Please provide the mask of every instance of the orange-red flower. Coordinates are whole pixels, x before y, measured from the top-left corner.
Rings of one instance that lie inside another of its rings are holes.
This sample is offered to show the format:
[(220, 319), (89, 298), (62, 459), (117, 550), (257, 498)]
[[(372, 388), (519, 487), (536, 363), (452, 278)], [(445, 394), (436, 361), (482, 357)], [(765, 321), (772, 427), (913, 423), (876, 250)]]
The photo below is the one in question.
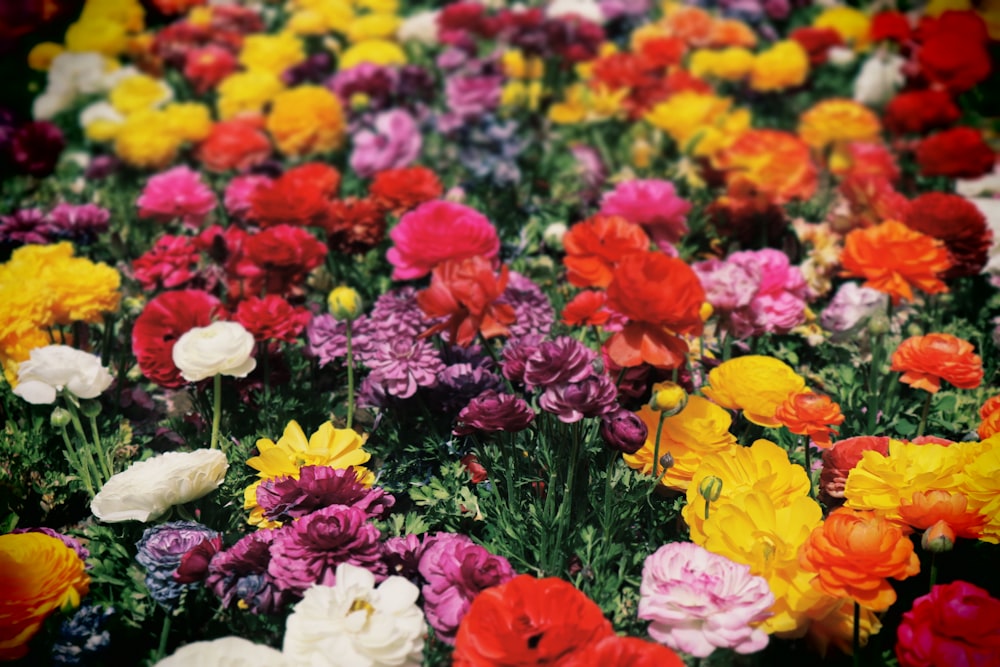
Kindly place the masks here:
[(562, 238), (566, 253), (564, 260), (568, 273), (567, 278), (570, 283), (578, 287), (606, 287), (610, 284), (615, 266), (624, 256), (640, 251), (648, 250), (650, 241), (642, 227), (619, 216), (598, 214), (571, 227)]
[(584, 290), (576, 295), (563, 309), (561, 315), (563, 323), (572, 326), (597, 326), (604, 325), (609, 320), (611, 313), (605, 309), (607, 298), (605, 292), (594, 290)]
[(978, 429), (978, 435), (982, 441), (999, 432), (1000, 432), (1000, 395), (995, 395), (986, 401), (981, 407), (979, 413), (982, 421)]
[(448, 331), (450, 341), (461, 346), (467, 346), (480, 334), (486, 338), (508, 334), (507, 325), (515, 320), (515, 311), (510, 304), (496, 302), (507, 286), (509, 269), (502, 265), (499, 277), (494, 273), (491, 261), (481, 255), (459, 260), (449, 260), (437, 266), (432, 273), (431, 286), (417, 294), (417, 303), (427, 316), (432, 318), (447, 317), (445, 321), (435, 325), (421, 335), (428, 336), (441, 331)]
[(854, 229), (846, 236), (841, 260), (845, 276), (860, 276), (866, 279), (864, 285), (890, 295), (894, 304), (898, 304), (902, 299), (913, 300), (913, 287), (931, 294), (949, 291), (947, 285), (937, 277), (951, 266), (946, 247), (934, 238), (910, 229), (900, 222), (893, 220), (888, 220), (879, 225), (865, 229)]
[(831, 446), (830, 435), (838, 432), (832, 428), (842, 423), (845, 418), (838, 404), (827, 396), (814, 393), (810, 391), (793, 393), (775, 410), (775, 418), (793, 433), (808, 436), (817, 445), (823, 447)]
[(818, 171), (810, 156), (810, 147), (795, 135), (787, 132), (765, 129), (747, 130), (730, 146), (721, 153), (718, 159), (720, 169), (725, 172), (727, 186), (734, 191), (744, 191), (748, 186), (782, 204), (795, 199), (809, 199), (815, 194), (818, 182)]
[(896, 601), (896, 594), (886, 578), (902, 579), (919, 573), (920, 564), (911, 542), (899, 526), (869, 511), (861, 511), (841, 508), (832, 512), (823, 523), (812, 532), (800, 552), (800, 565), (807, 571), (817, 573), (811, 582), (819, 590), (836, 598), (851, 598), (863, 607), (877, 611), (888, 609)]
[(954, 543), (955, 537), (977, 538), (988, 521), (988, 518), (969, 506), (968, 499), (963, 493), (936, 489), (914, 492), (909, 500), (901, 499), (899, 510), (899, 515), (906, 524), (920, 530), (934, 529), (932, 535), (944, 537)]
[(914, 336), (903, 341), (892, 355), (892, 364), (890, 370), (903, 372), (901, 381), (917, 389), (922, 389), (933, 394), (940, 390), (940, 382), (943, 378), (958, 388), (971, 389), (979, 387), (984, 375), (981, 358), (973, 353), (974, 348), (972, 344), (953, 335), (944, 333), (933, 333), (923, 336)]

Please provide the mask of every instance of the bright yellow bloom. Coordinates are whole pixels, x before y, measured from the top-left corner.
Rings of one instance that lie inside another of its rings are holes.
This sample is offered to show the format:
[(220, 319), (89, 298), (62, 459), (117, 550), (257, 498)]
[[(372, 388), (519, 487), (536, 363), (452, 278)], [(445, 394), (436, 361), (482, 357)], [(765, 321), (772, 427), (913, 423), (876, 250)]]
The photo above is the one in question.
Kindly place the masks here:
[(399, 0), (354, 0), (354, 5), (361, 10), (366, 10), (373, 13), (390, 14), (398, 14), (400, 9), (400, 4)]
[(162, 131), (167, 119), (162, 111), (146, 110), (130, 114), (114, 136), (115, 140), (114, 149), (117, 156), (131, 166), (147, 169), (159, 169), (165, 167), (174, 160), (183, 142), (181, 138), (172, 133)]
[(266, 122), (266, 127), (281, 152), (291, 156), (301, 156), (330, 151), (340, 146), (345, 130), (345, 121), (342, 106), (336, 95), (324, 87), (312, 85), (303, 85), (279, 93), (274, 99), (271, 111)]
[(238, 72), (225, 78), (219, 85), (217, 89), (218, 94), (217, 109), (220, 120), (226, 120), (242, 114), (256, 114), (262, 112), (265, 105), (271, 102), (285, 87), (278, 76), (273, 73), (265, 71)]
[(573, 124), (601, 122), (624, 114), (623, 101), (628, 95), (628, 89), (611, 90), (602, 84), (596, 90), (582, 83), (577, 83), (567, 87), (565, 99), (561, 102), (553, 104), (549, 111), (549, 117), (553, 122), (561, 124)]
[(363, 311), (363, 306), (361, 298), (357, 291), (352, 288), (345, 286), (339, 286), (331, 291), (328, 296), (328, 305), (333, 316), (338, 320), (353, 320), (359, 316)]
[(543, 89), (540, 81), (527, 81), (511, 80), (503, 88), (501, 94), (501, 106), (508, 108), (513, 107), (521, 107), (536, 111), (540, 106)]
[(53, 60), (66, 50), (61, 44), (50, 42), (43, 42), (34, 46), (29, 53), (27, 60), (30, 68), (40, 71), (47, 71), (50, 67)]
[(406, 54), (398, 44), (387, 40), (374, 39), (359, 42), (351, 46), (341, 55), (339, 65), (341, 70), (348, 69), (364, 62), (369, 62), (377, 65), (390, 66), (407, 64)]
[[(661, 479), (662, 485), (678, 490), (687, 490), (694, 474), (704, 457), (736, 445), (736, 439), (729, 431), (732, 420), (726, 411), (699, 396), (690, 396), (687, 405), (680, 413), (664, 419), (658, 452), (660, 459), (669, 454), (673, 462), (665, 471)], [(661, 414), (644, 405), (637, 414), (646, 424), (648, 432), (646, 443), (635, 454), (623, 456), (627, 465), (646, 474), (652, 474), (656, 435)], [(665, 468), (662, 463), (656, 467), (661, 471)]]
[(185, 141), (196, 143), (206, 138), (211, 132), (213, 124), (208, 106), (193, 102), (168, 104), (163, 110), (163, 115), (166, 125), (164, 130)]
[(103, 18), (95, 18), (85, 20), (81, 19), (68, 27), (64, 38), (66, 49), (72, 52), (96, 52), (111, 57), (117, 56), (127, 49), (128, 41), (125, 26), (120, 23)]
[(285, 25), (285, 29), (296, 35), (317, 36), (326, 34), (330, 29), (324, 16), (318, 11), (311, 9), (302, 9), (292, 13)]
[(850, 99), (828, 99), (817, 103), (801, 115), (798, 132), (801, 139), (812, 148), (823, 150), (829, 145), (856, 141), (862, 142), (875, 140), (880, 136), (882, 128), (878, 116), (865, 106)]
[(754, 64), (754, 54), (747, 49), (739, 47), (731, 47), (721, 50), (713, 50), (703, 49), (695, 51), (690, 58), (689, 69), (693, 75), (701, 78), (712, 77), (726, 81), (736, 82), (745, 79), (750, 73)]
[(353, 43), (376, 39), (383, 40), (391, 40), (396, 33), (402, 21), (399, 17), (392, 14), (368, 14), (355, 19), (350, 23), (347, 33), (348, 40)]
[(143, 30), (145, 12), (139, 0), (87, 0), (84, 4), (80, 17), (81, 21), (100, 19), (106, 20), (120, 24), (129, 32), (135, 33)]
[(774, 416), (776, 409), (788, 396), (805, 388), (805, 380), (790, 367), (779, 359), (760, 355), (749, 355), (730, 359), (709, 372), (709, 386), (703, 387), (703, 393), (710, 399), (725, 408), (743, 410), (745, 417), (752, 422), (767, 427), (780, 427), (780, 423)]
[(213, 17), (213, 8), (210, 6), (201, 6), (197, 7), (192, 7), (188, 12), (186, 21), (192, 25), (205, 28), (210, 27)]
[(750, 112), (745, 109), (731, 110), (732, 99), (691, 91), (683, 91), (672, 96), (666, 101), (656, 105), (645, 116), (646, 121), (667, 133), (684, 153), (700, 157), (710, 157), (732, 144), (742, 132), (750, 126)]
[(279, 76), (287, 69), (300, 63), (307, 59), (303, 41), (291, 33), (279, 33), (277, 34), (255, 34), (245, 37), (239, 57), (239, 61), (249, 71), (264, 71)]
[(541, 79), (544, 73), (544, 64), (541, 58), (535, 57), (526, 58), (520, 50), (514, 49), (503, 52), (501, 62), (505, 75), (510, 78), (519, 79)]
[(809, 73), (809, 57), (807, 51), (795, 40), (783, 40), (773, 44), (770, 48), (756, 55), (750, 77), (750, 85), (753, 90), (761, 92), (779, 91), (801, 85), (806, 81)]
[(989, 519), (978, 539), (995, 544), (1000, 543), (1000, 475), (996, 475), (1000, 467), (1000, 433), (980, 443), (958, 443), (949, 447), (959, 446), (966, 456), (966, 461), (963, 466), (964, 474), (960, 477), (955, 491), (964, 494), (969, 500), (970, 507)]
[(844, 5), (838, 5), (825, 10), (813, 20), (813, 27), (820, 28), (829, 28), (835, 30), (845, 42), (857, 52), (867, 49), (870, 43), (870, 27), (871, 21), (866, 13), (858, 9)]
[(173, 91), (164, 81), (144, 74), (137, 74), (121, 80), (109, 93), (109, 102), (121, 113), (127, 115), (139, 111), (159, 107), (173, 98)]

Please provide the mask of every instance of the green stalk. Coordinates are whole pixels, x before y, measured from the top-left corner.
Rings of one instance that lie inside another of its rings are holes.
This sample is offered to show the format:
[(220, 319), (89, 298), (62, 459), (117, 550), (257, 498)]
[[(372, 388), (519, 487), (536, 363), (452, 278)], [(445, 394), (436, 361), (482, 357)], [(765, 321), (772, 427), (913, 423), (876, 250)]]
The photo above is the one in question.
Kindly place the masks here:
[(167, 610), (165, 617), (160, 636), (159, 641), (156, 660), (157, 662), (163, 659), (165, 655), (171, 628), (171, 613)]
[(928, 392), (923, 406), (916, 436), (918, 437), (923, 436), (926, 425), (933, 396), (933, 393)]
[(352, 321), (349, 319), (345, 321), (346, 327), (346, 358), (348, 382), (348, 398), (346, 427), (351, 430), (353, 422), (354, 406), (355, 401), (354, 396), (354, 371), (352, 341)]
[(92, 487), (96, 492), (103, 484), (103, 478), (94, 457), (94, 452), (93, 452), (82, 425), (77, 409), (72, 400), (68, 397), (64, 396), (75, 430), (80, 439), (81, 445), (79, 452), (81, 464), (83, 468), (87, 469), (92, 481)]
[(657, 427), (654, 445), (654, 449), (653, 466), (652, 470), (654, 478), (657, 484), (659, 484), (660, 476), (658, 472), (659, 464), (660, 438), (661, 439), (663, 425), (666, 418), (666, 411), (661, 411)]
[(114, 474), (111, 462), (111, 452), (105, 451), (100, 436), (96, 416), (91, 415), (89, 419), (93, 439), (97, 454), (106, 480), (111, 478)]
[(217, 449), (219, 446), (219, 436), (220, 432), (222, 407), (221, 403), (222, 383), (222, 376), (218, 374), (213, 377), (213, 415), (210, 445), (210, 449)]
[(65, 453), (68, 460), (78, 474), (90, 497), (94, 499), (95, 493), (93, 484), (90, 478), (90, 471), (82, 462), (69, 437), (65, 426), (61, 426), (60, 431), (66, 447)]

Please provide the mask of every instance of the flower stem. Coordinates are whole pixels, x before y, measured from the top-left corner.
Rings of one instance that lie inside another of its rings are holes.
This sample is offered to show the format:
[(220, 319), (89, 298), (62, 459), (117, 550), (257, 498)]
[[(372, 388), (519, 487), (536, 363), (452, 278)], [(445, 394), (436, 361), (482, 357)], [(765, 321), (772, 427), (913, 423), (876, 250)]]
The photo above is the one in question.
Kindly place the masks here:
[(938, 572), (937, 571), (936, 559), (937, 553), (932, 551), (931, 555), (931, 559), (929, 575), (929, 590), (933, 590), (934, 586), (936, 585), (937, 577)]
[(79, 476), (87, 491), (88, 495), (92, 498), (96, 496), (89, 469), (82, 461), (71, 440), (68, 435), (66, 428), (63, 425), (60, 429), (66, 448), (65, 453), (67, 459), (73, 467)]
[(916, 437), (923, 436), (928, 417), (933, 394), (928, 392), (922, 409), (921, 416), (916, 435)]
[(87, 470), (90, 477), (91, 486), (95, 492), (103, 485), (103, 479), (94, 456), (93, 450), (89, 443), (81, 422), (77, 408), (72, 399), (67, 396), (65, 402), (67, 406), (76, 432), (80, 440), (81, 446), (77, 452), (81, 463), (81, 468)]
[(166, 613), (162, 627), (157, 651), (156, 662), (162, 660), (165, 655), (171, 628), (171, 623), (172, 619), (171, 612), (166, 611)]
[(667, 411), (661, 411), (657, 427), (654, 445), (653, 467), (652, 470), (654, 478), (658, 485), (660, 478), (658, 471), (659, 467), (659, 459), (660, 441), (662, 433), (663, 424), (667, 415)]
[(349, 430), (352, 428), (355, 402), (354, 393), (354, 370), (352, 340), (352, 323), (349, 319), (345, 321), (346, 327), (346, 357), (348, 384), (348, 396), (346, 426)]
[(221, 403), (222, 383), (221, 374), (216, 374), (213, 379), (213, 414), (210, 449), (217, 449), (219, 446), (219, 437), (221, 422), (221, 415), (222, 407)]
[(860, 605), (856, 600), (854, 604), (853, 629), (853, 667), (860, 667)]
[(90, 416), (89, 419), (92, 435), (98, 458), (106, 480), (111, 478), (114, 474), (111, 459), (111, 452), (104, 450), (98, 428), (96, 416)]

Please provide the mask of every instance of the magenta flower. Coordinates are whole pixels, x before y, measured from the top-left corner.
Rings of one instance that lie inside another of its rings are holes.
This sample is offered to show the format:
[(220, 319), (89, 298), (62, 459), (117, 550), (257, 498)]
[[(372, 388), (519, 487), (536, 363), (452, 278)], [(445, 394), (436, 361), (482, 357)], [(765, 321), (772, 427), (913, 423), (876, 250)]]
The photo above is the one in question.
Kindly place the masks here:
[(350, 166), (361, 178), (368, 178), (381, 171), (409, 166), (416, 160), (420, 153), (422, 142), (421, 134), (414, 118), (407, 111), (395, 109), (376, 115), (372, 129), (363, 129), (355, 134), (353, 142), (354, 147), (350, 159)]
[(726, 260), (760, 275), (760, 286), (748, 306), (737, 310), (732, 315), (733, 333), (741, 338), (768, 333), (784, 334), (805, 321), (806, 300), (809, 295), (809, 289), (799, 266), (791, 266), (788, 255), (776, 249), (766, 248), (761, 250), (736, 252), (730, 255)]
[(454, 131), (464, 124), (475, 120), (498, 107), (501, 100), (503, 76), (484, 76), (452, 75), (445, 83), (445, 95), (448, 112), (438, 119), (439, 130), (446, 133)]
[(691, 204), (677, 195), (674, 185), (668, 181), (653, 179), (639, 179), (619, 183), (614, 190), (605, 194), (601, 201), (600, 214), (618, 215), (645, 228), (654, 242), (665, 250), (678, 242), (688, 230), (686, 216), (691, 208)]
[(698, 277), (706, 293), (706, 299), (711, 305), (715, 313), (722, 317), (738, 309), (748, 307), (761, 285), (760, 272), (754, 267), (749, 267), (715, 258), (694, 263), (691, 265)]
[(602, 416), (600, 430), (601, 437), (610, 448), (628, 454), (634, 454), (644, 445), (648, 436), (648, 428), (645, 423), (637, 414), (619, 406)]
[(563, 383), (548, 385), (539, 398), (539, 406), (547, 412), (555, 414), (559, 420), (565, 423), (572, 423), (587, 417), (602, 416), (612, 411), (617, 405), (617, 391), (614, 383), (608, 376), (594, 373), (578, 382)]
[(471, 258), (480, 255), (493, 261), (498, 255), (500, 244), (496, 229), (484, 215), (469, 207), (448, 201), (434, 200), (423, 204), (402, 216), (399, 222), (389, 235), (395, 245), (387, 251), (387, 259), (394, 267), (392, 278), (396, 280), (410, 280), (427, 276), (435, 266), (448, 260)]
[(274, 579), (267, 573), (271, 557), (270, 547), (279, 530), (259, 530), (243, 537), (231, 547), (214, 555), (209, 565), (205, 586), (221, 599), (226, 608), (239, 603), (253, 614), (273, 613), (281, 609), (291, 597), (279, 589)]
[(717, 648), (727, 648), (739, 653), (749, 654), (762, 650), (768, 643), (768, 635), (756, 625), (768, 618), (775, 598), (764, 578), (750, 574), (749, 566), (739, 564), (692, 543), (676, 542), (664, 545), (646, 559), (643, 569), (638, 612), (638, 618), (651, 621), (648, 631), (652, 638), (675, 650), (683, 651), (697, 657), (707, 657)]
[(480, 431), (495, 431), (516, 432), (526, 429), (536, 415), (522, 398), (508, 394), (503, 394), (491, 389), (484, 392), (472, 400), (458, 415), (458, 423), (452, 432), (456, 435), (467, 435)]
[(353, 467), (338, 469), (327, 466), (302, 466), (298, 480), (291, 477), (279, 477), (265, 480), (257, 487), (256, 498), (258, 505), (262, 508), (266, 519), (287, 522), (306, 516), (316, 510), (335, 505), (351, 506), (362, 510), (370, 517), (384, 517), (395, 502), (395, 498), (379, 487), (366, 487), (357, 480), (357, 473)]
[(916, 599), (911, 610), (905, 613), (898, 630), (896, 652), (900, 667), (930, 667), (939, 665), (981, 667), (997, 664), (997, 657), (1000, 653), (1000, 602), (985, 590), (967, 582), (960, 580), (934, 586), (929, 594)]
[(525, 384), (531, 387), (542, 387), (562, 383), (579, 382), (593, 374), (593, 363), (597, 354), (578, 341), (567, 336), (562, 336), (554, 340), (541, 343), (526, 360), (523, 377)]
[(251, 211), (253, 196), (259, 188), (271, 183), (273, 179), (262, 175), (248, 174), (234, 177), (229, 183), (224, 193), (224, 205), (229, 216), (242, 220), (247, 220)]
[(197, 275), (197, 267), (201, 257), (200, 251), (190, 237), (169, 235), (160, 236), (151, 249), (133, 261), (132, 266), (135, 277), (144, 291), (152, 291), (162, 288), (173, 289), (188, 285)]
[(419, 387), (434, 387), (438, 382), (438, 377), (446, 368), (437, 349), (427, 340), (403, 335), (394, 339), (375, 342), (371, 353), (365, 356), (365, 364), (371, 371), (371, 381), (379, 383), (387, 394), (400, 398), (408, 398), (414, 395)]
[(202, 182), (200, 174), (185, 166), (179, 166), (151, 177), (137, 201), (140, 217), (151, 218), (161, 222), (169, 222), (179, 218), (186, 226), (199, 227), (216, 205), (216, 197), (210, 188)]

